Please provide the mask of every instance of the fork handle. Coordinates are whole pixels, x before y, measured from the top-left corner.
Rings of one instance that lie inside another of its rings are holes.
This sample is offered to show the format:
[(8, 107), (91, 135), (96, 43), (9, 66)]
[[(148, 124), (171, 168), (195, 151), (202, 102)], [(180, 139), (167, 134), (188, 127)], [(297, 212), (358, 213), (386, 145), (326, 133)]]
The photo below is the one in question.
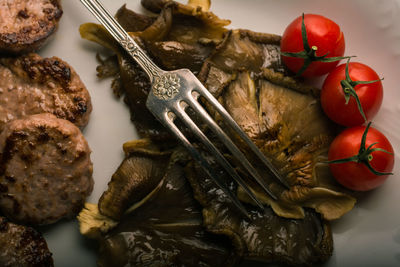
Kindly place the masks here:
[(125, 50), (141, 67), (145, 71), (149, 77), (151, 82), (157, 77), (160, 77), (163, 71), (152, 61), (133, 39), (104, 7), (98, 0), (80, 0), (81, 2), (96, 18)]

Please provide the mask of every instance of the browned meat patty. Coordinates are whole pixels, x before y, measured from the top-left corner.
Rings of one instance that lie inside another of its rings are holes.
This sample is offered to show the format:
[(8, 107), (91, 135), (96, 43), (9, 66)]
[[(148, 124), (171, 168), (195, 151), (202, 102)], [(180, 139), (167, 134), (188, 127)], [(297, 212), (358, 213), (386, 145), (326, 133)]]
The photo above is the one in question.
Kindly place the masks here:
[(52, 256), (48, 249), (46, 241), (41, 234), (34, 229), (30, 227), (15, 224), (7, 221), (7, 219), (0, 216), (0, 266), (7, 267), (46, 267), (54, 266)]
[(31, 52), (36, 50), (43, 46), (50, 35), (56, 31), (58, 27), (58, 23), (62, 15), (62, 9), (59, 0), (2, 0), (0, 3), (0, 53), (6, 54), (10, 53), (17, 54)]
[(88, 122), (92, 107), (90, 95), (77, 73), (67, 63), (56, 57), (48, 58), (42, 58), (36, 54), (33, 53), (15, 58), (0, 58), (0, 131), (4, 124), (12, 120), (21, 118), (28, 115), (43, 113), (51, 113), (60, 118), (69, 120), (81, 128), (85, 126)]
[(91, 193), (93, 186), (92, 172), (93, 168), (90, 158), (91, 151), (86, 140), (79, 129), (69, 121), (58, 118), (51, 114), (43, 113), (12, 121), (7, 124), (0, 136), (0, 209), (6, 217), (19, 223), (34, 224), (50, 224), (62, 218), (70, 218), (76, 215), (81, 209), (87, 196)]

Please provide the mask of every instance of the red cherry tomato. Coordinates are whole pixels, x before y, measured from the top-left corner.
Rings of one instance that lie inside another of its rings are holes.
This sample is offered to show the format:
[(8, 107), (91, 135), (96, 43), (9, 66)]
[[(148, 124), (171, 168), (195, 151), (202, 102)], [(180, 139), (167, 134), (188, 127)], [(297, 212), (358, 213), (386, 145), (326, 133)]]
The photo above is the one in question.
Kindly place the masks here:
[[(346, 126), (362, 125), (365, 121), (357, 105), (356, 98), (351, 96), (347, 104), (346, 102), (344, 89), (341, 84), (341, 81), (346, 80), (345, 69), (347, 64), (343, 64), (336, 67), (326, 78), (323, 85), (321, 93), (321, 104), (324, 111), (328, 117), (337, 123)], [(376, 72), (365, 64), (354, 62), (350, 62), (348, 66), (349, 76), (352, 81), (368, 81), (379, 80), (375, 82), (367, 84), (360, 84), (353, 86), (354, 90), (357, 95), (362, 107), (365, 116), (368, 121), (374, 117), (380, 108), (383, 97), (383, 89), (382, 84)]]
[[(377, 150), (371, 152), (367, 158), (363, 160), (368, 160), (369, 164), (374, 170), (385, 174), (379, 175), (373, 173), (362, 160), (358, 162), (332, 163), (329, 164), (332, 174), (339, 183), (350, 189), (358, 191), (365, 191), (373, 189), (381, 185), (387, 178), (389, 174), (393, 169), (394, 163), (394, 151), (388, 139), (379, 131), (371, 127), (367, 133), (365, 141), (365, 148), (369, 148), (372, 144), (377, 143), (370, 149), (378, 148), (383, 149), (387, 152)], [(332, 143), (328, 155), (329, 162), (330, 161), (353, 157), (359, 154), (359, 151), (362, 144), (362, 138), (366, 128), (366, 126), (356, 126), (345, 130), (336, 137)]]
[[(304, 23), (306, 28), (308, 43), (309, 47), (316, 47), (316, 56), (323, 56), (327, 54), (327, 58), (332, 57), (341, 57), (344, 55), (345, 47), (345, 42), (343, 34), (337, 24), (328, 18), (319, 15), (311, 14), (304, 14)], [(302, 17), (300, 16), (293, 21), (286, 29), (283, 34), (281, 42), (281, 52), (299, 52), (304, 51), (304, 48), (302, 34)], [(319, 76), (327, 73), (333, 69), (337, 65), (339, 61), (331, 62), (327, 62), (313, 61), (301, 75), (305, 77)], [(304, 66), (305, 59), (301, 58), (282, 56), (282, 59), (285, 65), (292, 71), (296, 73)]]

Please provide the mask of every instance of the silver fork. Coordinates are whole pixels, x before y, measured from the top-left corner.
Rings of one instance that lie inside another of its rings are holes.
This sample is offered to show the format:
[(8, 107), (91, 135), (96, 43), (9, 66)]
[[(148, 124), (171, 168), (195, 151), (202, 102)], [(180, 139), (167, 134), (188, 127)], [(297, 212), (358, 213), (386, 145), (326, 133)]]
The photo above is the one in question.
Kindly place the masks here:
[(208, 126), (237, 159), (263, 189), (272, 198), (277, 199), (260, 175), (235, 144), (211, 117), (197, 100), (201, 95), (222, 117), (227, 124), (238, 134), (265, 165), (276, 180), (286, 187), (289, 187), (276, 169), (244, 132), (223, 107), (200, 82), (190, 70), (184, 69), (169, 71), (165, 71), (156, 66), (123, 28), (109, 13), (98, 0), (80, 0), (85, 7), (92, 13), (135, 61), (140, 65), (150, 78), (152, 86), (147, 99), (146, 106), (158, 120), (176, 136), (209, 176), (223, 191), (237, 208), (248, 216), (247, 210), (232, 192), (222, 182), (219, 175), (179, 129), (174, 122), (176, 118), (180, 119), (186, 126), (202, 143), (231, 177), (244, 189), (252, 200), (263, 210), (263, 205), (228, 161), (188, 115), (186, 111), (187, 106), (192, 108), (196, 113)]

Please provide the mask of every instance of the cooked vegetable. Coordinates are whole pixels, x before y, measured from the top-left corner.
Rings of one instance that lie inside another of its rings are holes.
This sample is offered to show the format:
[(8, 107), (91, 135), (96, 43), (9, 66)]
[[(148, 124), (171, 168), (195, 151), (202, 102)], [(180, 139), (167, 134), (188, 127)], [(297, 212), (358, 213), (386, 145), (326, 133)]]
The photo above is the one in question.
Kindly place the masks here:
[[(145, 47), (148, 53), (161, 68), (168, 69), (189, 68), (195, 73), (199, 72), (203, 63), (217, 45), (223, 39), (223, 35), (227, 30), (223, 27), (228, 25), (229, 21), (220, 19), (212, 13), (200, 10), (194, 7), (168, 1), (143, 1), (143, 5), (147, 7), (149, 5), (156, 10), (160, 5), (165, 6), (157, 18), (150, 19), (146, 16), (137, 14), (122, 7), (117, 14), (125, 14), (123, 21), (125, 25), (129, 26), (128, 30), (138, 43)], [(150, 137), (154, 139), (163, 140), (171, 136), (146, 108), (145, 104), (150, 84), (146, 75), (141, 68), (128, 57), (124, 57), (125, 53), (111, 36), (102, 26), (91, 23), (87, 23), (80, 26), (81, 37), (95, 42), (115, 52), (117, 56), (113, 56), (106, 60), (107, 66), (100, 67), (98, 74), (105, 77), (110, 71), (110, 61), (116, 60), (120, 67), (113, 83), (114, 92), (118, 94), (125, 93), (125, 101), (131, 109), (131, 118), (136, 126), (141, 137)], [(116, 18), (122, 20), (121, 15)]]
[[(145, 108), (145, 103), (150, 86), (145, 73), (123, 53), (102, 27), (94, 24), (84, 24), (80, 29), (83, 37), (101, 44), (114, 51), (115, 55), (103, 60), (98, 73), (105, 76), (115, 72), (114, 92), (125, 95), (126, 102), (131, 108), (133, 121), (140, 135), (147, 139), (125, 143), (124, 148), (127, 155), (124, 164), (129, 163), (129, 172), (118, 170), (99, 204), (100, 210), (118, 221), (118, 226), (101, 236), (101, 265), (144, 265), (152, 261), (160, 265), (228, 265), (244, 257), (256, 260), (297, 265), (311, 264), (326, 260), (332, 253), (333, 245), (328, 220), (335, 219), (352, 209), (356, 200), (342, 191), (328, 171), (328, 165), (321, 162), (326, 159), (329, 144), (333, 139), (336, 126), (323, 115), (319, 102), (319, 90), (301, 83), (293, 77), (289, 77), (281, 63), (280, 48), (280, 36), (243, 30), (228, 30), (223, 27), (229, 23), (206, 11), (208, 7), (200, 0), (202, 8), (196, 8), (197, 1), (191, 1), (192, 5), (184, 5), (164, 0), (141, 1), (145, 6), (158, 14), (153, 20), (125, 11), (132, 25), (143, 25), (151, 20), (151, 25), (130, 33), (154, 60), (163, 68), (170, 70), (184, 67), (192, 70), (280, 171), (292, 188), (287, 190), (272, 182), (267, 172), (261, 169), (262, 176), (279, 197), (277, 201), (261, 194), (256, 185), (249, 185), (267, 204), (265, 213), (258, 211), (229, 177), (223, 176), (224, 180), (246, 205), (253, 220), (248, 220), (235, 210), (218, 187), (199, 170), (195, 164)], [(95, 227), (90, 230), (95, 233), (101, 233), (103, 228)], [(124, 181), (130, 181), (128, 191), (123, 190)], [(169, 157), (168, 161), (160, 160), (160, 152)], [(155, 184), (160, 179), (158, 184), (152, 191), (148, 183)], [(246, 172), (238, 168), (245, 178)], [(227, 236), (232, 242), (225, 244)], [(195, 246), (187, 246), (188, 242), (192, 242)], [(185, 176), (191, 183), (185, 183)]]
[(364, 64), (356, 62), (347, 62), (347, 64), (338, 65), (326, 78), (323, 85), (321, 93), (321, 104), (324, 111), (328, 117), (337, 123), (346, 126), (351, 126), (360, 125), (367, 121), (370, 121), (377, 113), (381, 105), (383, 97), (383, 88), (379, 77), (375, 71), (368, 66)]
[[(321, 221), (318, 215), (310, 210), (305, 211), (304, 219), (286, 219), (278, 216), (269, 208), (261, 211), (252, 206), (247, 206), (250, 214), (250, 220), (245, 219), (241, 213), (236, 212), (232, 203), (203, 171), (199, 166), (188, 164), (186, 170), (196, 198), (204, 208), (203, 211), (204, 223), (209, 231), (218, 234), (223, 234), (230, 237), (237, 250), (247, 259), (271, 263), (275, 262), (298, 266), (305, 265), (309, 265), (324, 261), (330, 257), (333, 249), (333, 243), (329, 224), (325, 221)], [(227, 184), (233, 189), (236, 187), (231, 178), (224, 177)]]
[[(128, 207), (140, 200), (158, 184), (162, 177), (165, 169), (168, 163), (169, 153), (163, 153), (154, 151), (151, 160), (147, 157), (129, 157), (124, 160), (113, 175), (108, 185), (108, 189), (103, 193), (99, 201), (99, 209), (101, 213), (118, 221)], [(145, 155), (147, 152), (147, 147), (148, 143), (145, 140), (131, 144), (125, 146), (136, 146), (138, 152), (143, 149)], [(141, 166), (141, 171), (136, 170), (137, 166)]]
[[(200, 263), (204, 266), (228, 266), (234, 264), (242, 257), (270, 262), (281, 262), (291, 264), (307, 264), (325, 260), (331, 255), (333, 247), (329, 224), (321, 219), (317, 214), (309, 210), (305, 212), (304, 220), (280, 218), (268, 207), (264, 213), (249, 205), (248, 207), (252, 220), (245, 219), (237, 212), (229, 201), (206, 175), (189, 161), (185, 151), (178, 148), (167, 158), (168, 167), (163, 169), (162, 178), (157, 186), (151, 190), (145, 192), (144, 197), (125, 210), (121, 219), (116, 221), (103, 214), (92, 204), (87, 204), (79, 217), (81, 232), (88, 237), (96, 238), (100, 241), (99, 266), (140, 266), (156, 263), (161, 266), (196, 266)], [(153, 179), (153, 168), (159, 168), (164, 165), (159, 159), (159, 150), (153, 145), (147, 149), (139, 145), (143, 140), (129, 143), (130, 153), (125, 160), (133, 162), (133, 173), (120, 173), (120, 179), (129, 180), (131, 176), (145, 175), (145, 178), (132, 185), (132, 192), (137, 192)], [(122, 199), (118, 190), (107, 191), (108, 202)], [(153, 164), (146, 165), (140, 164), (144, 157)], [(184, 165), (190, 182), (191, 188), (184, 177)], [(235, 186), (228, 177), (224, 177), (233, 189)], [(131, 199), (134, 195), (124, 195), (123, 199)], [(224, 236), (229, 237), (233, 242), (233, 248), (228, 240)], [(98, 205), (104, 205), (104, 197)], [(195, 201), (194, 197), (199, 201), (203, 208)]]
[(108, 232), (118, 224), (118, 222), (109, 217), (105, 215), (101, 214), (98, 208), (98, 205), (91, 203), (85, 203), (85, 206), (79, 214), (77, 218), (79, 221), (81, 234), (87, 237), (92, 238), (101, 238), (102, 234), (104, 234)]
[[(218, 98), (239, 124), (270, 159), (281, 171), (292, 187), (288, 192), (277, 186), (279, 200), (266, 201), (278, 215), (290, 218), (304, 218), (303, 207), (312, 207), (322, 213), (325, 219), (336, 219), (353, 208), (356, 199), (341, 192), (331, 175), (318, 162), (326, 159), (329, 144), (333, 139), (335, 131), (334, 125), (323, 115), (318, 102), (318, 90), (302, 84), (286, 75), (282, 66), (279, 47), (280, 37), (276, 35), (257, 33), (246, 30), (236, 30), (228, 31), (220, 26), (210, 26), (210, 18), (215, 18), (215, 15), (204, 16), (197, 13), (193, 16), (186, 15), (185, 10), (180, 4), (167, 4), (150, 26), (144, 30), (135, 33), (138, 42), (143, 45), (150, 55), (157, 55), (156, 61), (166, 70), (186, 67), (194, 71), (214, 96)], [(125, 99), (132, 112), (132, 118), (141, 136), (161, 141), (164, 145), (167, 138), (174, 145), (174, 140), (169, 134), (145, 108), (145, 103), (150, 86), (145, 73), (130, 60), (125, 58), (121, 50), (103, 28), (94, 24), (86, 24), (81, 27), (81, 35), (112, 49), (118, 55), (121, 90), (125, 93)], [(172, 49), (160, 44), (173, 43), (183, 48), (181, 55), (187, 60), (175, 61), (169, 60)], [(172, 16), (163, 25), (158, 22), (164, 20), (166, 12), (171, 12)], [(194, 36), (202, 41), (184, 37), (180, 33), (184, 30), (188, 36)], [(159, 35), (165, 35), (166, 40), (152, 39)], [(130, 19), (144, 20), (139, 16), (130, 15)], [(160, 34), (150, 34), (155, 28)], [(216, 25), (221, 25), (221, 20), (217, 18)], [(197, 54), (193, 51), (204, 51), (209, 52)], [(196, 62), (202, 62), (201, 69)], [(270, 179), (266, 173), (265, 179)]]
[[(230, 266), (236, 263), (241, 256), (234, 252), (228, 239), (206, 232), (202, 225), (201, 208), (193, 197), (192, 191), (184, 176), (183, 167), (181, 161), (187, 157), (178, 150), (164, 160), (168, 167), (160, 160), (158, 150), (147, 149), (139, 146), (140, 142), (130, 143), (130, 155), (124, 160), (131, 162), (131, 173), (117, 171), (119, 179), (128, 181), (135, 177), (143, 177), (130, 185), (131, 195), (125, 194), (121, 195), (121, 190), (108, 190), (100, 200), (99, 206), (109, 206), (115, 202), (125, 202), (137, 196), (137, 201), (129, 208), (124, 209), (124, 214), (121, 220), (114, 222), (96, 210), (96, 207), (88, 206), (79, 216), (82, 231), (90, 237), (98, 238), (100, 245), (99, 258), (98, 262), (99, 266), (209, 266)], [(149, 182), (160, 176), (158, 184), (149, 190), (141, 191)], [(110, 210), (110, 216), (120, 216), (119, 211)], [(153, 169), (161, 170), (161, 175), (156, 174)], [(144, 159), (148, 164), (142, 164)]]
[[(336, 219), (353, 208), (356, 199), (341, 192), (339, 188), (335, 187), (335, 182), (329, 173), (319, 161), (327, 157), (327, 151), (335, 133), (334, 125), (325, 117), (318, 103), (317, 91), (283, 75), (279, 68), (279, 57), (274, 57), (277, 50), (276, 37), (248, 31), (234, 30), (226, 38), (206, 62), (199, 76), (205, 85), (220, 101), (235, 120), (285, 177), (290, 186), (290, 190), (285, 190), (274, 183), (269, 187), (280, 195), (278, 202), (265, 196), (265, 203), (270, 205), (278, 215), (290, 218), (304, 218), (304, 212), (303, 207), (312, 207), (322, 214), (324, 218), (329, 220)], [(272, 182), (267, 173), (260, 170), (266, 180)], [(254, 186), (253, 189), (258, 192), (258, 187)], [(261, 59), (266, 59), (264, 63)]]
[(342, 133), (338, 135), (332, 143), (329, 152), (329, 156), (330, 168), (337, 181), (343, 185), (353, 190), (361, 191), (365, 191), (373, 189), (383, 184), (391, 173), (394, 165), (394, 151), (388, 139), (379, 131), (371, 127), (370, 123), (366, 126), (358, 126), (346, 129)]
[(329, 19), (320, 15), (312, 14), (302, 15), (288, 25), (283, 34), (281, 43), (282, 59), (285, 64), (288, 68), (299, 76), (301, 75), (305, 77), (319, 76), (327, 73), (332, 70), (343, 57), (345, 49), (345, 40), (340, 28), (336, 23)]

